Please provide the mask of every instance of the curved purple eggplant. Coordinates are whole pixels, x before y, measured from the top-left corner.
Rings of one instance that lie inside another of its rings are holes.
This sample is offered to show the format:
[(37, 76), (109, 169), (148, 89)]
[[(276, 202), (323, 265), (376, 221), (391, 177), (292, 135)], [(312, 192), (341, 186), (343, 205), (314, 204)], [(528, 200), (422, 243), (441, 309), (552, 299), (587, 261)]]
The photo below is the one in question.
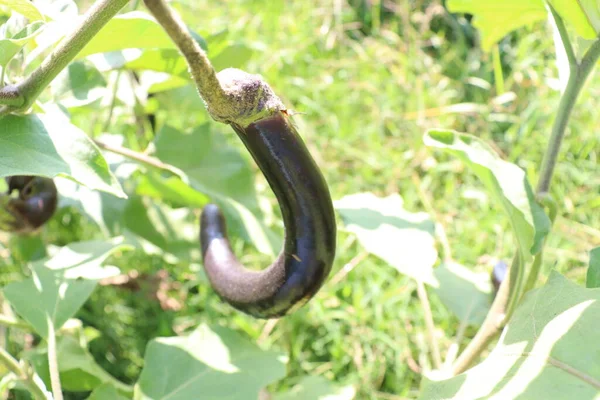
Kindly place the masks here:
[(205, 270), (214, 289), (220, 297), (237, 309), (258, 318), (271, 318), (280, 317), (298, 309), (317, 293), (330, 271), (335, 256), (336, 240), (336, 223), (330, 192), (323, 176), (285, 111), (279, 111), (245, 127), (231, 124), (265, 176), (279, 203), (285, 227), (285, 242), (281, 253), (267, 269), (260, 271), (246, 269), (233, 254), (227, 237), (225, 220), (219, 208), (213, 204), (207, 205), (203, 210), (201, 218), (200, 237)]

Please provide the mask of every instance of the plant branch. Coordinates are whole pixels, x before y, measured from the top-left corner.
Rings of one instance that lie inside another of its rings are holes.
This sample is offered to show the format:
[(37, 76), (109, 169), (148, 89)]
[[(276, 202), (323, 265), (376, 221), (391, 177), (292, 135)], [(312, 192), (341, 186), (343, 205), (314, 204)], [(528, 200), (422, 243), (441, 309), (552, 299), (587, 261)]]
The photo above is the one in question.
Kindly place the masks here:
[(33, 395), (36, 400), (46, 400), (47, 398), (45, 389), (42, 385), (42, 380), (36, 375), (27, 371), (24, 366), (19, 363), (15, 358), (2, 347), (0, 347), (0, 364), (4, 365), (9, 370), (20, 379)]
[[(560, 101), (546, 153), (543, 160), (537, 190), (538, 199), (547, 195), (561, 145), (571, 113), (576, 103), (579, 94), (586, 80), (600, 56), (600, 39), (597, 39), (589, 48), (579, 64), (576, 63), (570, 73), (568, 82)], [(502, 283), (490, 310), (483, 324), (473, 339), (458, 358), (453, 367), (453, 374), (457, 375), (465, 371), (487, 346), (500, 332), (508, 320), (516, 304), (513, 299), (520, 299), (523, 290), (531, 285), (532, 281), (537, 279), (537, 275), (533, 276), (531, 272), (524, 286), (519, 290), (522, 285), (514, 285), (511, 278), (514, 274), (508, 274), (506, 278)], [(567, 52), (570, 45), (564, 29), (559, 29)], [(539, 272), (542, 257), (539, 253), (532, 268)], [(514, 257), (511, 270), (518, 266), (519, 258), (518, 254)]]
[(33, 104), (39, 95), (51, 82), (77, 55), (85, 46), (113, 16), (114, 17), (130, 0), (99, 0), (88, 10), (74, 30), (67, 36), (61, 40), (51, 53), (42, 61), (41, 65), (24, 80), (15, 86), (18, 93), (19, 103), (13, 97), (9, 98), (1, 93), (7, 88), (0, 89), (0, 104), (11, 106), (0, 108), (0, 115), (9, 111), (26, 110)]
[(435, 325), (433, 319), (431, 307), (425, 286), (423, 282), (417, 281), (417, 293), (420, 301), (423, 307), (423, 311), (425, 319), (429, 342), (430, 342), (430, 348), (432, 355), (433, 362), (436, 369), (440, 368), (442, 364), (442, 361), (439, 348), (438, 343), (435, 336)]
[(56, 335), (54, 323), (50, 316), (47, 316), (48, 338), (47, 337), (48, 353), (48, 357), (49, 373), (54, 400), (63, 400), (62, 388), (61, 388), (59, 368), (58, 365)]
[(157, 158), (153, 157), (119, 146), (109, 144), (93, 139), (94, 143), (100, 148), (123, 156), (149, 166), (170, 172), (184, 179), (185, 175), (181, 170), (169, 164), (163, 162)]
[(561, 98), (549, 141), (549, 145), (543, 160), (537, 190), (537, 194), (543, 194), (548, 192), (560, 149), (572, 111), (576, 103), (580, 92), (588, 77), (597, 61), (600, 57), (600, 39), (597, 39), (590, 47), (576, 68), (571, 70), (566, 88)]
[(12, 327), (14, 328), (23, 329), (28, 331), (32, 330), (31, 326), (27, 323), (22, 321), (17, 320), (8, 316), (1, 314), (0, 315), (0, 326)]
[(167, 33), (176, 45), (187, 61), (191, 74), (199, 91), (200, 96), (204, 99), (209, 109), (215, 105), (229, 102), (229, 99), (222, 87), (216, 75), (215, 71), (206, 54), (197, 42), (191, 35), (183, 20), (168, 6), (164, 0), (144, 0), (145, 5)]
[(574, 51), (566, 28), (563, 20), (550, 3), (546, 2), (550, 11), (555, 24), (562, 42), (563, 47), (565, 51), (570, 68), (570, 72), (574, 70), (578, 67), (578, 61)]

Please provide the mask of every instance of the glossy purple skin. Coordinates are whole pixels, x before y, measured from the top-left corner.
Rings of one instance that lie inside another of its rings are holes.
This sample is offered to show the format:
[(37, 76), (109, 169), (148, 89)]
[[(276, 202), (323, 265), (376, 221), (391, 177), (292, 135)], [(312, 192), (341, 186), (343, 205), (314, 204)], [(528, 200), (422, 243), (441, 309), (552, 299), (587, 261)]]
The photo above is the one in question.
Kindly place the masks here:
[(336, 240), (336, 223), (330, 192), (323, 176), (298, 133), (285, 113), (281, 112), (252, 124), (245, 128), (232, 125), (262, 171), (279, 202), (285, 227), (285, 240), (283, 249), (274, 262), (266, 269), (259, 271), (247, 270), (233, 254), (227, 238), (225, 219), (215, 204), (205, 206), (201, 217), (200, 238), (205, 271), (214, 289), (221, 298), (239, 310), (258, 318), (274, 318), (284, 316), (300, 307), (316, 294), (329, 274), (335, 256)]
[(12, 176), (6, 178), (8, 186), (8, 194), (12, 193), (15, 189), (20, 193), (17, 198), (11, 199), (7, 206), (7, 211), (13, 215), (14, 221), (11, 228), (13, 232), (22, 233), (28, 233), (34, 231), (39, 228), (49, 220), (56, 210), (58, 199), (58, 195), (56, 187), (52, 179), (38, 176)]

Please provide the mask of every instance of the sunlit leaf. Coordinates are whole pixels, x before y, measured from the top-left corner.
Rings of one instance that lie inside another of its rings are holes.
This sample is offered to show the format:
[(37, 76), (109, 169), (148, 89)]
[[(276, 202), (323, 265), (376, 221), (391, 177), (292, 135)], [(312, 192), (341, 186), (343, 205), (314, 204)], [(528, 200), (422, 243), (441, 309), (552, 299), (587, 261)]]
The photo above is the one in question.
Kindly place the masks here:
[(590, 256), (589, 265), (587, 273), (586, 286), (589, 288), (596, 288), (600, 287), (600, 246), (590, 251)]
[[(186, 208), (172, 209), (167, 206), (144, 200), (140, 197), (131, 197), (127, 203), (124, 213), (124, 221), (127, 229), (163, 251), (177, 258), (189, 261), (199, 258), (198, 229), (197, 219), (194, 215), (192, 210)], [(148, 247), (148, 252), (155, 253), (154, 249)]]
[(212, 130), (209, 124), (203, 124), (186, 133), (177, 130), (167, 125), (162, 128), (158, 134), (155, 142), (156, 148), (156, 155), (162, 160), (184, 171), (190, 179), (190, 185), (196, 190), (209, 196), (211, 200), (220, 205), (228, 219), (228, 225), (232, 231), (240, 234), (247, 240), (251, 241), (259, 251), (268, 254), (274, 254), (275, 250), (280, 245), (269, 235), (268, 230), (260, 220), (262, 214), (258, 205), (254, 184), (254, 175), (248, 163), (237, 150), (224, 143), (223, 138)]
[(481, 181), (487, 189), (489, 194), (493, 196), (502, 207), (510, 221), (524, 261), (530, 260), (539, 250), (542, 242), (550, 228), (550, 222), (542, 207), (537, 203), (532, 189), (523, 170), (516, 165), (501, 159), (495, 151), (482, 140), (474, 136), (449, 130), (440, 130), (432, 129), (427, 132), (424, 139), (426, 145), (444, 150), (461, 159)]
[[(95, 361), (93, 357), (87, 349), (82, 347), (74, 338), (67, 336), (62, 336), (57, 341), (57, 358), (61, 383), (63, 390), (78, 392), (90, 391), (97, 388), (109, 386), (102, 391), (116, 393), (118, 395), (112, 399), (119, 399), (119, 395), (116, 388), (125, 393), (134, 391), (133, 389), (116, 379), (99, 366)], [(30, 360), (39, 376), (42, 378), (47, 387), (50, 387), (50, 377), (48, 363), (47, 348), (38, 348), (25, 357)]]
[(548, 16), (542, 0), (489, 0), (485, 1), (477, 0), (448, 0), (446, 5), (449, 11), (455, 13), (467, 13), (474, 14), (473, 25), (481, 31), (482, 43), (482, 48), (486, 51), (490, 51), (492, 46), (510, 32), (518, 28), (543, 20)]
[(600, 392), (600, 370), (597, 356), (600, 352), (600, 343), (597, 339), (597, 324), (600, 317), (600, 289), (584, 289), (554, 271), (545, 286), (528, 293), (504, 329), (497, 346), (483, 362), (462, 374), (446, 380), (436, 381), (425, 379), (419, 400), (464, 399), (474, 400), (483, 399), (510, 399), (514, 400), (537, 399), (597, 399)]
[(29, 322), (40, 336), (46, 337), (48, 332), (47, 328), (47, 317), (52, 319), (55, 329), (59, 329), (66, 321), (74, 315), (87, 299), (94, 289), (99, 280), (120, 273), (117, 267), (101, 267), (105, 259), (114, 252), (128, 247), (123, 245), (122, 237), (107, 241), (94, 241), (73, 243), (60, 249), (53, 257), (31, 263), (31, 277), (19, 282), (10, 283), (3, 290), (4, 296), (22, 318)]
[(0, 0), (0, 6), (5, 6), (29, 19), (31, 22), (44, 19), (43, 15), (40, 12), (37, 7), (28, 0)]
[(126, 196), (116, 178), (110, 171), (106, 162), (100, 151), (84, 132), (70, 123), (69, 119), (58, 113), (48, 114), (8, 115), (0, 118), (0, 177), (16, 175), (38, 175), (52, 178), (60, 174), (72, 178), (78, 182), (92, 189), (101, 190), (122, 197)]
[(68, 108), (86, 105), (102, 98), (107, 95), (107, 83), (101, 73), (89, 63), (80, 61), (76, 61), (71, 63), (52, 81), (51, 85), (52, 93), (63, 106)]
[(104, 383), (106, 384), (99, 385), (92, 393), (86, 400), (128, 400), (128, 398), (121, 395), (114, 386)]
[(146, 348), (144, 367), (137, 385), (135, 399), (140, 400), (150, 399), (155, 400), (168, 398), (169, 400), (214, 399), (242, 400), (256, 399), (261, 388), (284, 377), (286, 373), (284, 355), (273, 351), (263, 351), (251, 341), (226, 328), (201, 325), (187, 337), (158, 338), (151, 341)]
[(309, 399), (314, 400), (350, 400), (355, 399), (356, 393), (356, 389), (352, 386), (340, 386), (336, 385), (324, 378), (319, 376), (313, 376), (304, 378), (287, 392), (283, 393), (278, 393), (273, 396), (273, 400), (305, 400)]
[[(43, 29), (44, 23), (39, 21), (28, 25), (21, 31), (9, 38), (1, 39), (0, 42), (0, 67), (5, 67), (19, 51), (39, 34)], [(1, 3), (4, 0), (0, 0)]]
[(491, 287), (489, 274), (483, 273), (476, 273), (461, 265), (453, 262), (449, 262), (441, 265), (434, 270), (434, 274), (439, 283), (439, 287), (434, 289), (435, 293), (439, 296), (441, 301), (456, 315), (458, 319), (472, 325), (480, 326), (486, 316), (491, 304)]
[(437, 258), (434, 240), (434, 224), (426, 213), (412, 213), (404, 210), (402, 198), (396, 194), (384, 198), (380, 198), (371, 193), (361, 193), (346, 196), (334, 202), (334, 206), (341, 216), (347, 230), (357, 235), (359, 241), (364, 248), (371, 253), (381, 258), (400, 272), (418, 280), (438, 287), (438, 283), (433, 274), (433, 266)]

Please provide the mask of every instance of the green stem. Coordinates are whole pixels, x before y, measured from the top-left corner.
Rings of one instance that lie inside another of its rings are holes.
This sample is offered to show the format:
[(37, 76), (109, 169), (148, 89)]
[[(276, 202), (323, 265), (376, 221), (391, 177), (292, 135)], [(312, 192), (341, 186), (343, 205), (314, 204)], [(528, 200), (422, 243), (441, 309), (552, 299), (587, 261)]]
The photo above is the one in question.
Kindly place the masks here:
[[(70, 34), (61, 40), (51, 54), (44, 59), (39, 67), (35, 70), (23, 81), (15, 86), (22, 99), (22, 103), (17, 103), (14, 99), (10, 102), (3, 98), (0, 90), (0, 104), (11, 105), (13, 111), (22, 111), (28, 109), (35, 101), (40, 94), (51, 82), (77, 55), (85, 46), (104, 26), (112, 18), (127, 4), (130, 0), (98, 0), (87, 12), (82, 20)], [(6, 112), (5, 108), (0, 108), (0, 115)]]
[(47, 316), (47, 321), (48, 335), (47, 339), (48, 347), (48, 360), (49, 370), (52, 392), (55, 400), (63, 400), (62, 388), (61, 388), (59, 368), (58, 366), (57, 351), (56, 334), (53, 319), (49, 316)]
[[(545, 156), (542, 163), (540, 177), (537, 189), (538, 198), (543, 197), (548, 191), (568, 122), (580, 92), (586, 80), (600, 56), (600, 39), (596, 40), (587, 51), (579, 64), (575, 58), (568, 35), (560, 17), (555, 12), (553, 14), (566, 52), (570, 62), (571, 68), (568, 82), (559, 104)], [(534, 284), (541, 268), (543, 248), (536, 258), (532, 267), (535, 271), (529, 275), (525, 285), (516, 284), (513, 280), (519, 271), (511, 271), (516, 268), (522, 271), (523, 266), (519, 264), (519, 254), (515, 255), (508, 278), (501, 284), (500, 289), (484, 322), (476, 335), (458, 358), (453, 367), (453, 374), (457, 375), (465, 371), (497, 335), (501, 332), (522, 295), (524, 289)]]
[(543, 160), (541, 169), (540, 178), (537, 188), (537, 193), (542, 194), (548, 192), (560, 149), (572, 111), (576, 103), (581, 90), (598, 59), (600, 58), (600, 40), (596, 40), (587, 51), (580, 63), (571, 71), (565, 91), (561, 98), (549, 141), (549, 145)]
[[(529, 291), (534, 288), (536, 282), (540, 273), (543, 260), (543, 249), (545, 245), (547, 238), (545, 238), (542, 244), (542, 248), (540, 252), (536, 255), (528, 276), (526, 283), (523, 290), (523, 296)], [(547, 193), (540, 196), (539, 201), (548, 209), (548, 213), (551, 225), (551, 228), (557, 216), (558, 206), (555, 200), (551, 196), (551, 195)]]
[(493, 51), (493, 60), (494, 78), (495, 82), (496, 94), (498, 96), (504, 93), (505, 91), (503, 74), (501, 61), (499, 49), (499, 45), (495, 45)]
[(0, 314), (0, 326), (12, 327), (25, 330), (30, 331), (32, 330), (31, 326), (25, 322), (19, 321), (5, 315)]
[(4, 366), (22, 381), (32, 394), (36, 400), (46, 400), (47, 398), (45, 389), (42, 385), (42, 380), (35, 374), (28, 373), (24, 366), (22, 365), (11, 355), (4, 348), (0, 347), (0, 364), (4, 365)]

